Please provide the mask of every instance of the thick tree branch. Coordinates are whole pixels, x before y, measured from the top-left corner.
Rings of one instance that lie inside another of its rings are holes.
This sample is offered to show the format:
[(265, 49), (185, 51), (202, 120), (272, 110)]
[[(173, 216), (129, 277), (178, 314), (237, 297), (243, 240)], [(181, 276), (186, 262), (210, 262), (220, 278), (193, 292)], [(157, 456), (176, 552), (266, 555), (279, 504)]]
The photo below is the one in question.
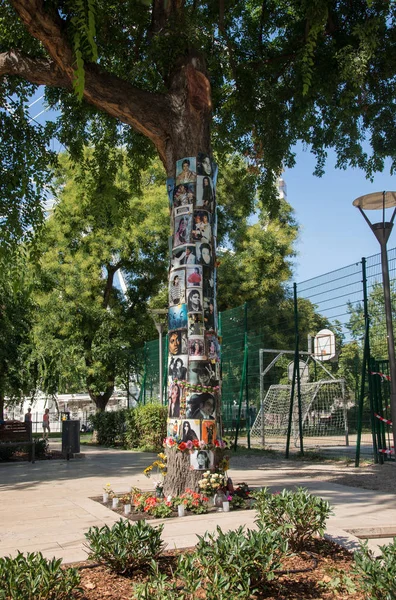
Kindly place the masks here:
[(37, 58), (33, 59), (22, 55), (18, 50), (12, 50), (8, 52), (0, 54), (0, 76), (9, 75), (15, 75), (23, 78), (35, 84), (66, 88), (72, 89), (72, 85), (69, 78), (56, 66), (54, 62), (48, 59)]
[[(165, 145), (170, 127), (166, 115), (170, 113), (166, 96), (143, 91), (112, 75), (101, 71), (97, 65), (85, 64), (85, 80), (84, 99), (91, 104), (133, 127), (140, 133), (152, 140), (163, 161), (165, 156)], [(71, 88), (74, 75), (74, 57), (64, 32), (64, 24), (57, 13), (50, 14), (45, 11), (42, 0), (12, 0), (13, 5), (28, 31), (44, 45), (53, 62), (23, 58), (19, 55), (20, 60), (16, 62), (11, 60), (12, 56), (3, 61), (3, 67), (1, 74), (19, 75), (35, 83)], [(32, 74), (27, 72), (28, 66), (36, 76), (34, 80)], [(13, 53), (14, 60), (19, 54)], [(50, 78), (51, 69), (55, 70)]]

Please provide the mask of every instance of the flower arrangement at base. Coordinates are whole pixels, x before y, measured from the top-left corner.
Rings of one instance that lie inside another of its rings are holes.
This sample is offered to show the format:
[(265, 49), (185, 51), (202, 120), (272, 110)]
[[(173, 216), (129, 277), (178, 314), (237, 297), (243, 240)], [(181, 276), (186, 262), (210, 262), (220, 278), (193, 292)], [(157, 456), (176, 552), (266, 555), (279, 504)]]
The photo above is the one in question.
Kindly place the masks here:
[(131, 494), (125, 494), (119, 497), (119, 502), (124, 505), (125, 505), (131, 504)]
[(113, 498), (115, 495), (114, 491), (113, 491), (110, 483), (107, 483), (103, 488), (104, 493), (107, 493), (109, 497), (109, 498)]
[(184, 451), (191, 452), (197, 449), (202, 449), (213, 450), (218, 448), (223, 449), (226, 447), (225, 441), (221, 440), (217, 440), (212, 444), (207, 444), (204, 440), (197, 441), (199, 440), (190, 440), (186, 442), (180, 441), (180, 438), (176, 437), (166, 437), (163, 442), (163, 446), (166, 448), (173, 448), (182, 452)]
[(195, 514), (202, 514), (208, 512), (208, 499), (205, 495), (195, 492), (188, 488), (184, 493), (172, 499), (172, 505), (175, 507), (181, 505), (185, 507), (186, 511), (189, 511)]
[(144, 469), (143, 473), (148, 477), (150, 477), (155, 467), (156, 469), (156, 473), (165, 476), (167, 472), (167, 466), (166, 464), (167, 458), (165, 454), (161, 452), (157, 456), (158, 458), (150, 465)]
[(169, 517), (173, 515), (172, 506), (172, 502), (151, 496), (145, 500), (143, 510), (147, 514), (148, 514), (157, 518), (164, 518)]
[(220, 488), (224, 488), (226, 484), (225, 476), (221, 473), (213, 473), (210, 471), (206, 471), (203, 475), (202, 479), (197, 483), (202, 492), (208, 495), (212, 495), (216, 493)]

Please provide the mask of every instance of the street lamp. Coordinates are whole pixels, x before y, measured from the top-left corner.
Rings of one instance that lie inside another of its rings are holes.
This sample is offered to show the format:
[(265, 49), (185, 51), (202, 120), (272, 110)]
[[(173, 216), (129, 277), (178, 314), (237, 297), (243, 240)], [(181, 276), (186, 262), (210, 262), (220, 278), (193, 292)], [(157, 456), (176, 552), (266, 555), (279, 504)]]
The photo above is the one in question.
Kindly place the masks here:
[(163, 403), (163, 354), (162, 335), (167, 321), (168, 309), (150, 309), (149, 312), (154, 321), (154, 323), (159, 335), (159, 394), (161, 406)]
[[(396, 450), (396, 368), (394, 338), (392, 319), (392, 311), (389, 273), (387, 249), (387, 242), (390, 236), (396, 214), (396, 192), (387, 192), (376, 192), (359, 197), (353, 201), (353, 205), (357, 207), (363, 216), (379, 243), (381, 248), (381, 259), (387, 334), (388, 350), (390, 381), (390, 401), (394, 449)], [(372, 224), (362, 209), (369, 210), (382, 210), (382, 221)], [(390, 221), (385, 221), (385, 209), (395, 207)]]

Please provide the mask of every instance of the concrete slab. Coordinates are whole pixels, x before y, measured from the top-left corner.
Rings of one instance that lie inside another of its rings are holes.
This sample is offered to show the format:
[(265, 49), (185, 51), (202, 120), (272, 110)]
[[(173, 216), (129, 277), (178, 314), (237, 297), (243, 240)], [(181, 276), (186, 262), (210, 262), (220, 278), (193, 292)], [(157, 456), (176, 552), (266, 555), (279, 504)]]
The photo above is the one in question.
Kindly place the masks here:
[[(84, 548), (85, 534), (91, 526), (112, 525), (121, 517), (91, 498), (101, 495), (104, 486), (109, 483), (116, 492), (124, 492), (134, 486), (146, 490), (152, 490), (152, 482), (143, 475), (143, 469), (154, 460), (154, 454), (88, 447), (83, 447), (84, 460), (45, 461), (29, 463), (0, 464), (0, 555), (15, 555), (18, 550), (25, 552), (41, 550), (48, 558), (59, 557), (66, 563), (85, 560), (87, 555)], [(290, 477), (290, 472), (280, 468), (250, 469), (230, 470), (234, 482), (244, 481), (254, 488), (268, 487), (273, 491), (301, 486), (329, 501), (335, 513), (329, 520), (327, 536), (353, 550), (359, 546), (359, 539), (347, 531), (364, 527), (377, 528), (385, 525), (396, 529), (396, 505), (394, 497), (389, 494), (314, 480), (309, 475), (318, 469), (318, 465), (308, 466)], [(241, 525), (254, 528), (255, 510), (226, 513), (214, 513), (181, 518), (151, 521), (150, 524), (164, 523), (163, 539), (169, 547), (187, 547), (195, 545), (197, 535), (203, 535), (206, 531), (215, 532), (217, 524), (224, 530), (234, 529)], [(370, 540), (370, 546), (378, 553), (378, 547), (384, 544), (384, 540)], [(320, 465), (320, 469), (326, 471), (326, 465)]]

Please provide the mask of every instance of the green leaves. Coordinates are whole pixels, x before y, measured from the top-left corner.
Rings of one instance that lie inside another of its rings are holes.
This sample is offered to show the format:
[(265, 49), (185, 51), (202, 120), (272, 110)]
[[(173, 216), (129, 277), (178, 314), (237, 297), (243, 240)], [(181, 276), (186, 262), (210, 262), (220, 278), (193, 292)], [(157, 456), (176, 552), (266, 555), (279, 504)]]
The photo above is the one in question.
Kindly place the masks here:
[(396, 596), (396, 537), (391, 544), (380, 546), (381, 553), (379, 557), (375, 557), (366, 542), (362, 544), (360, 550), (354, 553), (356, 566), (354, 570), (358, 577), (359, 586), (367, 595), (370, 600), (393, 600)]
[(152, 527), (143, 520), (133, 524), (127, 520), (120, 520), (110, 528), (106, 524), (103, 528), (91, 527), (85, 535), (88, 543), (84, 544), (90, 549), (89, 558), (102, 563), (118, 573), (129, 573), (137, 569), (148, 567), (151, 561), (163, 550), (164, 544), (161, 540), (163, 525)]
[(40, 552), (23, 554), (19, 552), (15, 558), (9, 557), (0, 558), (0, 600), (69, 600), (76, 592), (81, 591), (78, 586), (80, 579), (78, 572), (75, 568), (61, 568), (62, 559), (54, 559), (50, 560), (44, 558)]

